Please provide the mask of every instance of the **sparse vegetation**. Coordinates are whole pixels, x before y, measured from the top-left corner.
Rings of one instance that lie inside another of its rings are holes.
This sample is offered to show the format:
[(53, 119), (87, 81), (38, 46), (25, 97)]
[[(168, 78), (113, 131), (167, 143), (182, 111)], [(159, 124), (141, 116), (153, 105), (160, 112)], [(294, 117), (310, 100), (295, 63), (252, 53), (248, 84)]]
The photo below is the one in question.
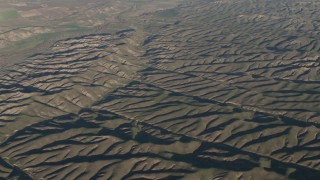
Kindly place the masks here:
[(6, 21), (17, 18), (18, 16), (19, 18), (19, 15), (17, 11), (15, 10), (0, 10), (0, 22), (2, 21)]
[[(62, 1), (40, 2), (13, 5), (1, 0), (0, 5), (6, 8), (16, 7), (24, 17), (16, 16), (13, 21), (2, 21), (2, 44), (1, 54), (17, 53), (22, 54), (25, 60), (10, 66), (4, 66), (0, 76), (0, 179), (205, 179), (317, 179), (320, 175), (319, 152), (320, 93), (319, 72), (319, 41), (317, 30), (320, 4), (313, 1), (303, 3), (297, 0), (269, 0), (175, 1), (128, 0), (120, 1)], [(32, 26), (36, 20), (32, 18), (37, 16), (38, 26)], [(27, 57), (22, 51), (32, 51)]]

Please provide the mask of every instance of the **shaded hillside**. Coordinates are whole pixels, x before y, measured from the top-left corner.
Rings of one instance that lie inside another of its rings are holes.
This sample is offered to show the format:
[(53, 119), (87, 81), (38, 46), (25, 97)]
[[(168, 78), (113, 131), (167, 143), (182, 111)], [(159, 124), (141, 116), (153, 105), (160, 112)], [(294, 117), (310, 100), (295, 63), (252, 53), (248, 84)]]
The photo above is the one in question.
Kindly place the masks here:
[(136, 20), (119, 16), (119, 20), (131, 27), (115, 32), (101, 32), (66, 38), (55, 42), (47, 51), (35, 54), (22, 63), (9, 68), (0, 77), (0, 177), (12, 179), (199, 179), (317, 179), (320, 175), (320, 141), (319, 137), (320, 119), (320, 84), (318, 22), (320, 2), (243, 0), (207, 1), (183, 1), (178, 7), (140, 14)]

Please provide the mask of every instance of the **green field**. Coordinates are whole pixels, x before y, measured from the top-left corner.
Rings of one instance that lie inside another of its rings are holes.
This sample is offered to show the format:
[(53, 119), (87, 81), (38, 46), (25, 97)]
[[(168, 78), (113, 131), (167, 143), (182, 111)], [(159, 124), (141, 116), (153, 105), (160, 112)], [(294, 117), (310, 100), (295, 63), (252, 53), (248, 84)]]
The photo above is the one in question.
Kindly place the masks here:
[(19, 17), (19, 13), (15, 10), (7, 10), (3, 11), (0, 11), (0, 21), (6, 21), (11, 19), (15, 19), (15, 18)]

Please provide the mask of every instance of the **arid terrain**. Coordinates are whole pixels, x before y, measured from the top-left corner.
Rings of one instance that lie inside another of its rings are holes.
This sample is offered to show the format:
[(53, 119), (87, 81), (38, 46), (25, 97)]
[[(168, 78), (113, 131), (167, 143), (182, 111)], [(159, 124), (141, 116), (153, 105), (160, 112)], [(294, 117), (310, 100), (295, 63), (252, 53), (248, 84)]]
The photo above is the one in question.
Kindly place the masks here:
[(284, 179), (319, 180), (320, 173), (320, 1), (314, 0), (138, 0), (81, 0), (56, 0), (48, 1), (0, 0), (0, 179), (53, 179), (100, 179), (125, 180), (129, 179), (250, 180), (277, 180)]

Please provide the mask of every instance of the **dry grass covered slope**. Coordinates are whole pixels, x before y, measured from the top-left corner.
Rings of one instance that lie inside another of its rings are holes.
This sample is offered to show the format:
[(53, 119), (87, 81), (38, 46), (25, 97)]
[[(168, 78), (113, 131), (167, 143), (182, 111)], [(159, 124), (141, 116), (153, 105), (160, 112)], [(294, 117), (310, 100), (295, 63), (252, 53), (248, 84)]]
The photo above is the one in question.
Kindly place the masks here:
[(320, 3), (313, 1), (296, 1), (230, 0), (214, 1), (201, 0), (197, 1), (184, 1), (176, 7), (137, 14), (139, 18), (135, 19), (120, 15), (117, 20), (131, 27), (117, 31), (93, 33), (59, 40), (52, 44), (47, 51), (34, 54), (24, 62), (13, 66), (0, 76), (0, 177), (7, 179), (278, 179), (317, 179), (320, 175), (320, 141), (319, 137), (320, 119), (320, 105), (319, 32), (318, 11)]

